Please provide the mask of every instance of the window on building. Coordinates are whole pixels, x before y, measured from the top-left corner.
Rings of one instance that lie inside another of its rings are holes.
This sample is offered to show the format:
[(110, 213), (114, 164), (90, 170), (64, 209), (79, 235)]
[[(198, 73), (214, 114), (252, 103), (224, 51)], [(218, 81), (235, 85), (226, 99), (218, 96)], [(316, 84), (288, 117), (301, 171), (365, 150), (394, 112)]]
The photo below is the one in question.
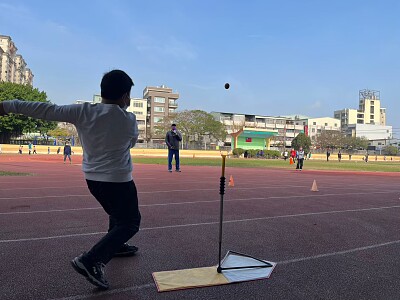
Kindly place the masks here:
[(328, 123), (325, 123), (325, 126), (328, 126)]
[(134, 111), (132, 112), (136, 115), (143, 115), (143, 112), (141, 111)]
[(156, 106), (155, 108), (154, 106), (154, 112), (164, 112), (165, 110), (165, 108), (164, 107), (160, 107)]
[(163, 97), (154, 97), (154, 102), (157, 103), (165, 103), (165, 98)]
[(175, 113), (175, 109), (169, 108), (169, 113)]
[(134, 101), (133, 103), (133, 107), (143, 107), (143, 102), (138, 102)]
[(338, 127), (337, 122), (336, 124), (335, 122), (334, 127)]
[(175, 105), (173, 106), (177, 105), (176, 99), (169, 99), (169, 105)]
[(313, 122), (313, 125), (316, 125), (316, 122)]
[(315, 128), (312, 128), (312, 132), (315, 133)]
[(138, 125), (145, 125), (145, 121), (143, 120), (137, 120)]

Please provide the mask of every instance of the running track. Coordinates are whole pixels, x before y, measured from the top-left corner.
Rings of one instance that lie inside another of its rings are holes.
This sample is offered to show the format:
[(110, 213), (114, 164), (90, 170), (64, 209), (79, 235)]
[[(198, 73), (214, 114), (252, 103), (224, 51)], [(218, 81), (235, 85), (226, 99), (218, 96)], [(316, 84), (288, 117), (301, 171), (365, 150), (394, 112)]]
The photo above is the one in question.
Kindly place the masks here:
[[(1, 155), (0, 170), (36, 173), (33, 177), (0, 177), (0, 258), (2, 262), (0, 277), (0, 299), (269, 299), (400, 299), (400, 199), (399, 174), (311, 171), (230, 168), (228, 161), (227, 176), (234, 175), (235, 187), (226, 189), (225, 199), (223, 253), (230, 249), (279, 263), (270, 279), (237, 284), (164, 293), (157, 293), (151, 272), (217, 265), (218, 245), (219, 189), (220, 167), (183, 167), (183, 172), (169, 174), (164, 166), (150, 165), (135, 165), (134, 176), (138, 188), (142, 217), (142, 230), (130, 241), (141, 249), (137, 257), (113, 259), (106, 268), (106, 276), (111, 286), (110, 291), (100, 292), (72, 270), (69, 260), (87, 249), (99, 239), (107, 228), (107, 217), (86, 188), (79, 161), (72, 165), (64, 165), (54, 156), (50, 159), (45, 156), (27, 157)], [(310, 192), (313, 179), (317, 180), (319, 192)]]

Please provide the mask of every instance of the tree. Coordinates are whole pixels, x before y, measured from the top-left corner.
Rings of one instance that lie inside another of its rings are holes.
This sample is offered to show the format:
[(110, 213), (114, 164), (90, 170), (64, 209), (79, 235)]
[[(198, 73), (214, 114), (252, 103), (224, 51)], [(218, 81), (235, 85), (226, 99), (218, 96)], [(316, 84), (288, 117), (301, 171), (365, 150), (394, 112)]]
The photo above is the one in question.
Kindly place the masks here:
[(323, 130), (319, 136), (317, 136), (316, 142), (319, 147), (323, 149), (326, 148), (340, 149), (344, 147), (345, 145), (345, 138), (344, 134), (339, 131), (333, 130)]
[[(0, 118), (0, 143), (9, 143), (11, 138), (25, 133), (41, 131), (46, 131), (55, 127), (55, 123), (35, 119), (21, 115), (9, 114)], [(26, 101), (36, 101), (49, 103), (46, 93), (28, 85), (23, 85), (5, 82), (0, 82), (0, 101), (16, 99), (22, 99)]]
[(68, 137), (70, 136), (70, 132), (65, 128), (62, 128), (58, 127), (52, 130), (48, 131), (48, 135), (53, 137), (60, 138), (64, 137)]
[(365, 138), (355, 137), (348, 136), (344, 138), (343, 147), (341, 148), (351, 151), (361, 149), (367, 149), (369, 141)]
[(398, 153), (399, 152), (397, 147), (392, 145), (391, 145), (384, 147), (383, 150), (386, 155), (392, 156), (396, 156)]
[(54, 129), (57, 127), (57, 123), (52, 121), (39, 120), (35, 120), (37, 121), (37, 125), (36, 130), (37, 131), (42, 135), (48, 135), (48, 133), (49, 131)]
[(164, 118), (155, 126), (155, 134), (158, 135), (165, 134), (165, 132), (169, 130), (172, 123), (176, 123), (183, 136), (184, 143), (187, 149), (190, 142), (195, 143), (200, 143), (207, 136), (218, 141), (224, 141), (227, 135), (224, 125), (220, 122), (215, 120), (211, 114), (201, 110), (185, 110)]
[(292, 147), (296, 150), (298, 150), (301, 146), (305, 152), (306, 153), (308, 153), (310, 151), (311, 141), (310, 137), (307, 136), (303, 133), (299, 133), (292, 141)]

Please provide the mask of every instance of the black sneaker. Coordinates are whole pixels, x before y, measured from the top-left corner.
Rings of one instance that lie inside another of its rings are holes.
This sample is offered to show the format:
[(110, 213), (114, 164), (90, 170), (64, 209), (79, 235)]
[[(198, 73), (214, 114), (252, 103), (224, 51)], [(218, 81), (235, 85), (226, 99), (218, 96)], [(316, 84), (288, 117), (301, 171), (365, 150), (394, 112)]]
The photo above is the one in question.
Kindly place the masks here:
[(84, 258), (84, 254), (74, 258), (71, 262), (72, 265), (75, 270), (76, 271), (80, 274), (86, 277), (86, 278), (89, 282), (102, 289), (108, 289), (109, 285), (107, 281), (104, 277), (104, 270), (105, 265), (101, 263), (97, 263), (91, 264), (85, 261)]
[(168, 170), (168, 172), (172, 172), (172, 170)]
[(114, 255), (116, 257), (127, 257), (135, 255), (138, 250), (138, 247), (125, 243)]
[(176, 172), (181, 172), (181, 170), (179, 169), (177, 169)]

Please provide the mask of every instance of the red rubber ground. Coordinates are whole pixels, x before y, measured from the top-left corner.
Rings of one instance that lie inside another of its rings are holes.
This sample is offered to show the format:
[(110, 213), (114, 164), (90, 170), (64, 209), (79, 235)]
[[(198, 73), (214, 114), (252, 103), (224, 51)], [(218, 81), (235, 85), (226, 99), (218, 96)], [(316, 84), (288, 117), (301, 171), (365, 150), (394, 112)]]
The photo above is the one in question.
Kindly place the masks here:
[[(80, 157), (73, 157), (73, 165), (63, 164), (61, 156), (1, 155), (0, 170), (35, 173), (34, 176), (0, 177), (0, 258), (2, 262), (0, 276), (0, 299), (254, 299), (400, 299), (400, 189), (398, 184), (400, 173), (377, 173), (309, 171), (305, 162), (305, 171), (229, 168), (229, 160), (226, 172), (227, 180), (233, 174), (235, 187), (227, 187), (225, 198), (223, 253), (230, 249), (279, 263), (269, 279), (237, 284), (164, 293), (157, 293), (151, 274), (156, 271), (210, 266), (218, 264), (219, 179), (221, 170), (216, 167), (182, 167), (182, 173), (167, 173), (166, 166), (148, 165), (134, 165), (134, 177), (138, 188), (142, 217), (141, 231), (130, 241), (141, 249), (136, 257), (113, 259), (106, 268), (106, 276), (111, 286), (110, 291), (100, 292), (75, 272), (69, 264), (70, 260), (93, 245), (107, 229), (108, 221), (107, 216), (87, 190), (80, 165)], [(317, 181), (319, 192), (310, 192), (313, 179)]]

